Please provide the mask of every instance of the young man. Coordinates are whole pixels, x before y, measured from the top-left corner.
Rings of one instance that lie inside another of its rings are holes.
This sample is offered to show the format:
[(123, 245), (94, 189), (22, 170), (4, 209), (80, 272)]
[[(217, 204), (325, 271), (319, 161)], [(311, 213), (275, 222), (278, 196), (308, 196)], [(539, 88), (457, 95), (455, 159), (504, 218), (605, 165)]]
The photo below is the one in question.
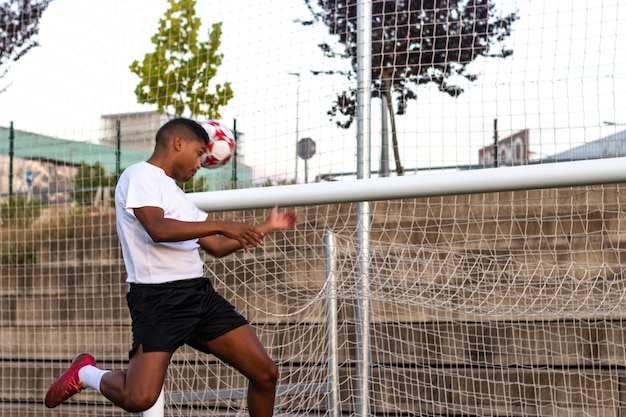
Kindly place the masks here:
[(162, 387), (170, 360), (175, 350), (185, 343), (201, 351), (212, 354), (235, 368), (249, 380), (248, 407), (251, 416), (272, 416), (278, 372), (277, 366), (269, 357), (252, 328), (235, 308), (214, 291), (210, 280), (202, 277), (204, 265), (198, 251), (199, 246), (217, 258), (241, 249), (261, 246), (264, 234), (272, 231), (293, 228), (297, 219), (294, 211), (279, 212), (277, 207), (272, 209), (266, 221), (255, 227), (240, 222), (208, 221), (207, 215), (188, 200), (175, 181), (184, 182), (192, 178), (200, 167), (200, 158), (209, 139), (203, 127), (189, 119), (178, 118), (168, 122), (158, 130), (153, 155), (146, 161), (127, 168), (120, 178), (115, 193), (117, 227), (130, 287), (127, 298), (132, 320), (133, 341), (128, 369), (124, 372), (98, 369), (94, 357), (85, 353), (76, 357), (69, 368), (51, 385), (45, 399), (46, 407), (54, 408), (86, 387), (94, 388), (115, 404), (130, 412), (141, 412), (153, 406), (163, 408)]

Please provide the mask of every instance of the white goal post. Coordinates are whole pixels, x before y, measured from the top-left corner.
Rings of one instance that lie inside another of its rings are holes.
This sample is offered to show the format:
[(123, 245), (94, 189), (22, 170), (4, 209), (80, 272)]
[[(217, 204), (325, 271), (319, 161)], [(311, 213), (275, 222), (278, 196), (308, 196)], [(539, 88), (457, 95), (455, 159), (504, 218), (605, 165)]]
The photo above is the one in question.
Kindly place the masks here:
[(515, 166), (451, 172), (439, 172), (417, 175), (333, 182), (326, 182), (210, 192), (190, 193), (189, 197), (198, 207), (208, 212), (212, 212), (266, 208), (278, 205), (283, 207), (400, 199), (522, 190), (565, 187), (626, 182), (626, 157), (564, 162), (535, 165)]

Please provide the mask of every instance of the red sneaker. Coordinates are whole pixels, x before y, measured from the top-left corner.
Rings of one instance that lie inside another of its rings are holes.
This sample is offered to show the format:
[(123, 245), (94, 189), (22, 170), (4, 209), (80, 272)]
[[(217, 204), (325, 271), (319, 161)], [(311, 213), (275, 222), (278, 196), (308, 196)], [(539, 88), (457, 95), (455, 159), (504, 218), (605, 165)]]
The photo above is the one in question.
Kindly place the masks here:
[(51, 385), (46, 395), (45, 400), (46, 407), (53, 408), (62, 403), (72, 396), (80, 392), (83, 388), (82, 382), (78, 376), (78, 372), (83, 366), (90, 365), (96, 366), (96, 362), (93, 356), (87, 353), (82, 353), (75, 358), (68, 369), (55, 380)]

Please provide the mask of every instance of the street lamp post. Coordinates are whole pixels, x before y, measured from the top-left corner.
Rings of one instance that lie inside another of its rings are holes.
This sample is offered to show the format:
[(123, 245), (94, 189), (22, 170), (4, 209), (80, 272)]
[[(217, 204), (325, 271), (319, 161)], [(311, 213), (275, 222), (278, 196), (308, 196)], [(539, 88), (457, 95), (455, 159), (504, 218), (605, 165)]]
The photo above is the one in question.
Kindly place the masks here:
[(290, 72), (287, 74), (292, 75), (297, 77), (297, 84), (296, 107), (296, 147), (295, 170), (295, 176), (294, 181), (297, 185), (298, 175), (298, 159), (299, 157), (298, 152), (299, 130), (299, 105), (300, 83), (300, 78), (301, 74), (298, 72)]
[(616, 146), (615, 156), (621, 156), (625, 154), (626, 154), (626, 149), (623, 149), (623, 142), (617, 137), (618, 133), (617, 131), (619, 126), (626, 126), (626, 123), (620, 123), (612, 121), (603, 121), (603, 124), (609, 126), (613, 126), (615, 131), (614, 136), (614, 141), (617, 142), (615, 146)]

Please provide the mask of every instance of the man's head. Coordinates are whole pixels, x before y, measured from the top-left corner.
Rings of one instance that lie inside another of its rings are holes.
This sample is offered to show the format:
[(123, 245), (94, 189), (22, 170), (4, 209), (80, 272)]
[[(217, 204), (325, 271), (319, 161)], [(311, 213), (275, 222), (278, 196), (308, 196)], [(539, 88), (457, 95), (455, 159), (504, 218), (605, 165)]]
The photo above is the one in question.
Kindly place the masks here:
[(202, 156), (209, 141), (209, 137), (206, 131), (200, 124), (193, 120), (185, 118), (175, 118), (165, 123), (158, 131), (156, 135), (156, 142), (154, 152), (148, 162), (160, 167), (165, 171), (167, 175), (181, 182), (185, 182), (192, 178), (200, 167), (200, 157)]
[(193, 139), (195, 137), (203, 142), (206, 147), (209, 141), (209, 137), (207, 132), (200, 124), (193, 120), (185, 118), (175, 118), (167, 122), (157, 131), (156, 138), (156, 145), (162, 145), (174, 138), (181, 135), (185, 136), (189, 139)]

